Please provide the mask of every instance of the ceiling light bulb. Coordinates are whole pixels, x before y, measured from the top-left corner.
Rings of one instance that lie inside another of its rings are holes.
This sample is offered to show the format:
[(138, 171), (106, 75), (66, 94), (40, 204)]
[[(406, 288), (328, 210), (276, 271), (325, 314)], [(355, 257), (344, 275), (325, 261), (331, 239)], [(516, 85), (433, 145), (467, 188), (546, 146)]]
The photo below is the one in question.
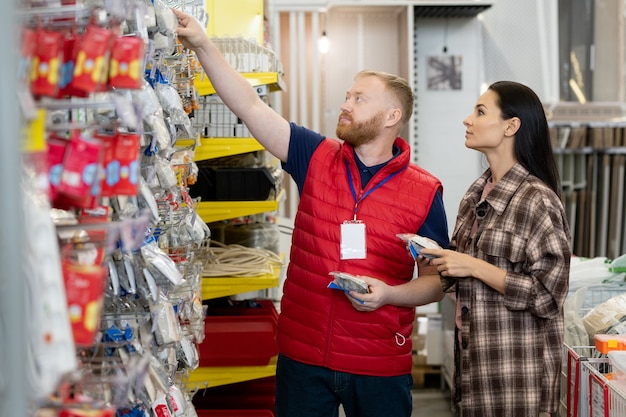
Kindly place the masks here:
[(328, 52), (329, 48), (329, 41), (325, 31), (323, 31), (322, 36), (319, 38), (318, 43), (318, 48), (320, 53), (325, 54)]

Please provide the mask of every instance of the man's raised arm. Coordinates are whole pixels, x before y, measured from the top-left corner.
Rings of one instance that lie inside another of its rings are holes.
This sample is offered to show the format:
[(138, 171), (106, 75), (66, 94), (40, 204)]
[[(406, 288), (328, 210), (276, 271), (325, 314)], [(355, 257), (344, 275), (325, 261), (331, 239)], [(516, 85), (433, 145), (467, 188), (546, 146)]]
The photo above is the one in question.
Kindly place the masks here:
[(233, 113), (243, 121), (254, 137), (267, 150), (273, 155), (282, 161), (286, 162), (290, 136), (290, 127), (288, 121), (261, 100), (249, 82), (231, 66), (207, 35), (204, 28), (194, 17), (176, 9), (172, 9), (177, 17), (178, 21), (177, 35), (183, 45), (195, 52), (202, 67), (209, 78), (216, 92)]

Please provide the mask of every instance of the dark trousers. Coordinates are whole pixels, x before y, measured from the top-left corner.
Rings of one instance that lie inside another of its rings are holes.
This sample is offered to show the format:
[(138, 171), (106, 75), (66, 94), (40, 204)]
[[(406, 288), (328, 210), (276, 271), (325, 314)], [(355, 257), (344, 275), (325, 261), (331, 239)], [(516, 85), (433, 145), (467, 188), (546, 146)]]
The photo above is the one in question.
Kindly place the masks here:
[(411, 374), (389, 377), (359, 375), (335, 371), (323, 367), (307, 365), (279, 355), (277, 363), (276, 380), (276, 417), (338, 417), (339, 405), (343, 405), (346, 417), (410, 417), (412, 410), (412, 392), (413, 380)]

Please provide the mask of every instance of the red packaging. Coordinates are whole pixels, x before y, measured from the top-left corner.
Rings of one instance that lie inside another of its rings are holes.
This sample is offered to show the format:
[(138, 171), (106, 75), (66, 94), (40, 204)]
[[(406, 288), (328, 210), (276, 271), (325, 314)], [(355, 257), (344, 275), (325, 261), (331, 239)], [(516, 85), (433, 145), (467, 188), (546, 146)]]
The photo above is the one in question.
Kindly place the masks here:
[(50, 136), (47, 141), (47, 160), (50, 197), (51, 201), (55, 199), (57, 194), (57, 188), (59, 184), (63, 167), (63, 161), (67, 146), (68, 141), (54, 136)]
[(56, 32), (38, 29), (35, 35), (36, 40), (31, 71), (30, 84), (31, 93), (35, 96), (44, 96), (55, 97), (58, 92), (58, 87), (60, 72), (60, 65), (62, 57), (62, 51), (63, 43), (61, 34)]
[(107, 29), (93, 25), (87, 27), (84, 37), (80, 42), (78, 48), (71, 86), (84, 92), (90, 93), (96, 91), (104, 82), (106, 78), (109, 50), (111, 39), (111, 32)]
[(138, 192), (138, 184), (140, 173), (139, 148), (140, 142), (140, 135), (133, 133), (118, 133), (115, 142), (115, 157), (119, 164), (119, 180), (114, 186), (113, 195), (129, 195), (136, 196)]
[(171, 417), (171, 413), (166, 403), (161, 403), (154, 406), (153, 405), (153, 410), (156, 417)]
[(22, 30), (22, 41), (20, 53), (20, 65), (18, 71), (18, 78), (26, 83), (28, 80), (36, 46), (36, 35), (34, 30), (28, 29), (27, 28)]
[(59, 411), (59, 417), (113, 417), (117, 411), (113, 408), (99, 409), (86, 408), (84, 407), (78, 406), (74, 408), (65, 408)]
[(140, 135), (132, 133), (117, 133), (115, 137), (100, 137), (102, 143), (104, 148), (102, 164), (103, 166), (103, 177), (101, 180), (101, 196), (124, 195), (130, 195), (135, 196), (138, 192), (138, 183), (140, 172), (139, 152), (140, 144)]
[(137, 89), (141, 88), (143, 78), (144, 64), (144, 55), (145, 47), (144, 42), (141, 38), (133, 36), (124, 36), (115, 38), (111, 51), (111, 56), (109, 68), (109, 76), (108, 85), (114, 88), (127, 89)]
[(110, 197), (114, 195), (113, 188), (116, 181), (111, 180), (111, 176), (115, 177), (115, 173), (119, 171), (116, 167), (120, 165), (116, 161), (115, 142), (116, 136), (97, 135), (96, 138), (100, 141), (102, 150), (102, 157), (101, 162), (102, 168), (100, 178), (100, 197)]
[(81, 97), (88, 97), (87, 93), (81, 90), (74, 88), (71, 83), (72, 79), (81, 38), (82, 37), (72, 34), (65, 35), (63, 42), (63, 54), (58, 98), (64, 98), (68, 96)]
[(111, 208), (106, 206), (99, 206), (92, 209), (82, 209), (78, 217), (79, 224), (90, 224), (92, 225), (97, 223), (102, 225), (102, 228), (98, 229), (89, 228), (86, 233), (89, 241), (95, 249), (97, 254), (93, 261), (94, 265), (101, 265), (103, 262), (106, 254), (108, 233), (107, 224), (110, 222)]
[(106, 268), (98, 265), (80, 265), (64, 259), (63, 266), (63, 271), (69, 316), (74, 338), (75, 344), (81, 346), (89, 346), (93, 345), (96, 332), (99, 326), (105, 287)]
[(99, 141), (82, 136), (78, 132), (74, 131), (64, 157), (63, 164), (60, 180), (57, 190), (59, 194), (63, 194), (75, 201), (76, 207), (81, 208), (89, 208), (93, 207), (93, 200), (99, 191), (99, 169), (101, 145)]

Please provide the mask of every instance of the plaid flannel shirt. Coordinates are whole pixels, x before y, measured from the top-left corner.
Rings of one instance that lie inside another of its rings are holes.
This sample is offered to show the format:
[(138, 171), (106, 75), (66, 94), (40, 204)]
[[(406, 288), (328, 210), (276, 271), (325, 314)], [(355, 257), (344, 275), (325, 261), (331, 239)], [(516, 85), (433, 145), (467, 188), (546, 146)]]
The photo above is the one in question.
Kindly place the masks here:
[[(497, 184), (484, 200), (480, 202), (482, 191), (491, 174), (489, 169), (471, 185), (461, 202), (450, 248), (486, 261), (507, 271), (504, 296), (477, 279), (457, 279), (442, 277), (444, 291), (455, 292), (461, 311), (461, 337), (456, 339), (456, 399), (460, 399), (463, 417), (537, 417), (540, 411), (553, 412), (558, 409), (561, 360), (563, 337), (563, 304), (568, 292), (569, 270), (571, 253), (569, 228), (561, 200), (546, 185), (517, 163)], [(472, 238), (471, 231), (475, 218), (478, 222), (477, 231)]]

